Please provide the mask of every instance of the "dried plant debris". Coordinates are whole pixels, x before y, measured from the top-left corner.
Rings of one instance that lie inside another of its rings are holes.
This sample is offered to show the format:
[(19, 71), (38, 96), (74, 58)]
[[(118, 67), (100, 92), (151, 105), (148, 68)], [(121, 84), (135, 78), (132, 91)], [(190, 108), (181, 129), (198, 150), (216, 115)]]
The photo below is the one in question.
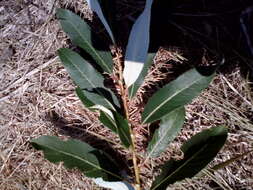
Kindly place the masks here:
[[(75, 137), (88, 140), (91, 144), (96, 143), (95, 139), (107, 138), (111, 140), (110, 145), (118, 149), (122, 157), (130, 158), (119, 146), (119, 140), (108, 130), (97, 121), (97, 115), (84, 108), (74, 93), (74, 86), (56, 57), (56, 50), (61, 47), (68, 47), (68, 40), (61, 30), (58, 23), (54, 18), (54, 11), (56, 7), (71, 7), (74, 11), (78, 11), (86, 18), (92, 18), (90, 11), (82, 1), (72, 1), (68, 0), (60, 1), (48, 0), (42, 1), (38, 0), (32, 1), (8, 1), (2, 0), (0, 4), (0, 95), (0, 188), (5, 190), (32, 189), (36, 190), (45, 189), (51, 190), (58, 189), (74, 189), (97, 190), (101, 189), (79, 172), (74, 170), (70, 171), (65, 169), (62, 164), (54, 165), (44, 160), (41, 153), (35, 152), (28, 143), (30, 139), (46, 134), (59, 136), (63, 138)], [(143, 166), (141, 172), (142, 179), (147, 181), (146, 187), (150, 187), (153, 176), (153, 171), (158, 174), (157, 166), (169, 158), (181, 159), (182, 155), (179, 148), (190, 137), (200, 131), (215, 125), (224, 124), (230, 127), (228, 141), (223, 150), (213, 162), (214, 165), (244, 153), (252, 149), (253, 135), (253, 122), (252, 117), (253, 105), (252, 92), (250, 88), (250, 82), (241, 77), (239, 69), (235, 69), (227, 74), (218, 74), (209, 88), (191, 103), (187, 108), (187, 119), (179, 136), (161, 157), (147, 161)], [(220, 170), (210, 173), (206, 173), (204, 177), (188, 180), (175, 184), (171, 189), (244, 189), (250, 190), (253, 185), (252, 177), (253, 154), (251, 153)], [(139, 91), (137, 96), (131, 103), (132, 122), (139, 122), (142, 104), (147, 94), (161, 86), (160, 80), (171, 80), (173, 73), (173, 65), (180, 65), (188, 61), (178, 49), (161, 49), (158, 54), (143, 87)], [(146, 146), (143, 142), (151, 135), (151, 126), (144, 126), (135, 130), (141, 135), (137, 137), (139, 150), (144, 153)], [(121, 5), (126, 5), (127, 1), (121, 1)], [(103, 148), (103, 142), (96, 145)], [(128, 19), (135, 15), (129, 14)], [(65, 117), (65, 121), (60, 120)]]

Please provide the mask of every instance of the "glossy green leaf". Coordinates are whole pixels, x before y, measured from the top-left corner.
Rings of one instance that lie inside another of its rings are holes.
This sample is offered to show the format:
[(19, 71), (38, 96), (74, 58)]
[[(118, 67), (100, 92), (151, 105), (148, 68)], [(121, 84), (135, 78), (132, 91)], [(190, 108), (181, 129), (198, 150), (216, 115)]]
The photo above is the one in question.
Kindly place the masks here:
[(63, 162), (65, 167), (70, 169), (77, 168), (81, 171), (88, 177), (96, 178), (101, 177), (107, 181), (116, 181), (121, 179), (119, 172), (118, 166), (114, 162), (111, 157), (110, 157), (105, 153), (100, 150), (98, 150), (83, 142), (76, 140), (72, 140), (63, 141), (56, 137), (50, 136), (42, 136), (38, 138), (31, 141), (33, 147), (44, 152), (45, 158), (54, 163)]
[(117, 134), (118, 134), (121, 141), (123, 145), (127, 148), (132, 144), (130, 133), (129, 125), (128, 122), (123, 116), (116, 112), (111, 110), (109, 110), (102, 108), (97, 108), (100, 109), (100, 115), (99, 119), (101, 122), (103, 124)]
[(100, 19), (109, 35), (114, 43), (115, 43), (115, 40), (112, 32), (105, 18), (99, 3), (98, 0), (86, 0), (91, 10), (95, 12)]
[(128, 121), (124, 118), (119, 113), (115, 112), (113, 112), (114, 117), (117, 127), (117, 134), (118, 134), (123, 145), (127, 148), (131, 145), (132, 145), (131, 137), (130, 132)]
[(115, 108), (118, 108), (119, 104), (118, 100), (117, 99), (113, 93), (108, 89), (100, 88), (96, 88), (94, 89), (84, 89), (83, 91), (88, 99), (95, 103), (97, 105), (101, 105), (109, 109), (115, 110)]
[(95, 105), (93, 102), (86, 97), (83, 91), (80, 87), (77, 87), (75, 90), (76, 93), (79, 98), (83, 104), (86, 108), (89, 108)]
[(175, 80), (166, 85), (162, 88), (151, 97), (148, 102), (144, 109), (144, 111), (142, 115), (142, 119), (143, 123), (149, 123), (158, 120), (172, 111), (178, 108), (183, 106), (188, 103), (199, 94), (203, 90), (207, 87), (212, 80), (214, 74), (209, 76), (204, 76), (199, 73), (196, 69), (192, 69), (186, 72), (180, 76)]
[(107, 113), (103, 111), (100, 111), (100, 114), (99, 119), (101, 123), (110, 129), (115, 133), (117, 134), (117, 127), (114, 117), (112, 117)]
[(150, 36), (150, 27), (151, 11), (153, 0), (146, 0), (146, 4), (144, 9), (142, 13), (137, 19), (134, 24), (131, 30), (126, 51), (123, 75), (127, 87), (130, 87), (137, 79), (143, 68), (145, 61), (146, 61), (148, 52)]
[(148, 54), (147, 61), (144, 65), (144, 66), (139, 76), (136, 81), (135, 81), (133, 85), (131, 85), (128, 89), (129, 94), (129, 98), (133, 98), (136, 93), (141, 85), (142, 85), (150, 67), (152, 65), (154, 57), (155, 57), (155, 54)]
[[(115, 96), (110, 90), (105, 88), (104, 83), (104, 77), (99, 73), (87, 62), (78, 54), (75, 52), (69, 49), (63, 48), (61, 48), (58, 52), (60, 58), (63, 64), (73, 80), (79, 87), (80, 88), (77, 92), (78, 96), (86, 100), (82, 101), (83, 102), (89, 100), (89, 105), (92, 103), (102, 105), (110, 109), (114, 109), (114, 107), (113, 103), (117, 106), (119, 106), (119, 102)], [(83, 92), (80, 90), (82, 88)]]
[(105, 107), (109, 109), (115, 110), (119, 109), (120, 105), (118, 100), (114, 94), (109, 89), (101, 88), (86, 89), (82, 89), (78, 87), (78, 89), (76, 89), (76, 92), (80, 100), (81, 100), (85, 107), (89, 108), (95, 105), (100, 105)]
[(204, 131), (194, 136), (182, 146), (181, 150), (184, 152), (184, 158), (178, 161), (174, 160), (169, 160), (171, 161), (166, 162), (162, 168), (161, 174), (157, 177), (152, 185), (151, 190), (166, 190), (167, 186), (176, 182), (182, 180), (186, 178), (191, 178), (204, 168), (205, 168), (208, 163), (212, 161), (219, 151), (223, 146), (226, 140), (227, 136), (227, 128), (222, 126), (218, 126), (220, 127), (215, 127)]
[[(79, 88), (77, 88), (76, 91), (78, 95), (78, 96), (85, 106), (91, 110), (92, 111), (97, 111), (97, 109), (100, 113), (99, 119), (102, 124), (103, 124), (117, 134), (121, 133), (122, 138), (121, 139), (125, 142), (129, 138), (124, 138), (123, 132), (126, 130), (126, 136), (128, 137), (129, 133), (128, 135), (129, 127), (127, 131), (127, 127), (125, 125), (125, 121), (122, 122), (122, 116), (120, 116), (116, 117), (120, 119), (120, 121), (118, 121), (118, 126), (114, 116), (115, 115), (119, 115), (111, 109), (106, 106), (103, 105), (103, 103), (99, 104), (95, 104), (88, 99), (85, 95), (84, 91)], [(129, 147), (128, 143), (122, 143), (124, 144), (128, 144), (125, 146)], [(123, 129), (119, 129), (122, 125)]]
[(184, 123), (185, 117), (185, 111), (184, 106), (180, 108), (175, 110), (171, 112), (167, 115), (162, 118), (161, 121), (160, 126), (155, 132), (152, 139), (149, 144), (148, 147), (148, 153), (147, 158), (152, 157), (156, 157), (160, 155), (163, 151), (165, 151), (168, 146), (170, 142), (172, 142), (177, 135), (180, 131)]
[(58, 50), (58, 52), (59, 56), (63, 64), (73, 80), (81, 89), (92, 88), (99, 88), (99, 87), (103, 88), (104, 77), (99, 73), (86, 61), (77, 53), (69, 49), (65, 48), (62, 48)]
[(77, 15), (68, 10), (64, 9), (57, 9), (57, 17), (59, 20), (63, 29), (68, 35), (73, 43), (78, 46), (80, 47), (93, 57), (92, 58), (96, 61), (96, 62), (104, 71), (108, 73), (112, 73), (113, 68), (113, 64), (112, 57), (110, 53), (111, 52), (100, 52), (95, 49), (92, 44), (91, 34), (91, 30), (89, 26)]

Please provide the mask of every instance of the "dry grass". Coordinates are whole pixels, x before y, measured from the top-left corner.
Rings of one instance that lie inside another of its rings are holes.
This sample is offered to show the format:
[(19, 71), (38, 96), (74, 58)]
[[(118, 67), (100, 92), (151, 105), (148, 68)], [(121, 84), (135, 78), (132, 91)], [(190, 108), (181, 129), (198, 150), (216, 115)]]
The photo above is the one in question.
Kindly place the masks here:
[[(60, 63), (56, 55), (56, 50), (61, 47), (68, 46), (67, 38), (60, 28), (54, 17), (54, 8), (65, 5), (71, 7), (84, 13), (85, 17), (90, 18), (90, 11), (79, 1), (64, 0), (59, 3), (53, 0), (37, 1), (32, 5), (23, 1), (4, 1), (0, 2), (0, 16), (1, 20), (0, 27), (0, 51), (1, 55), (0, 62), (0, 180), (1, 190), (19, 190), (24, 189), (35, 190), (46, 189), (50, 190), (59, 189), (79, 189), (92, 190), (99, 189), (88, 179), (77, 171), (67, 171), (61, 164), (57, 165), (52, 164), (45, 160), (40, 152), (35, 151), (29, 144), (30, 139), (46, 134), (60, 136), (64, 138), (71, 136), (87, 140), (93, 145), (100, 138), (112, 137), (110, 131), (104, 128), (96, 119), (97, 115), (86, 110), (75, 95), (73, 91), (74, 87), (68, 75)], [(235, 69), (232, 73), (224, 74), (219, 74), (207, 90), (187, 107), (187, 120), (181, 134), (170, 147), (172, 152), (170, 150), (159, 159), (150, 161), (142, 172), (147, 182), (147, 186), (151, 184), (153, 168), (166, 157), (181, 155), (177, 151), (179, 147), (184, 141), (203, 129), (222, 124), (229, 127), (229, 139), (222, 151), (212, 164), (219, 163), (237, 155), (246, 152), (252, 148), (253, 136), (253, 129), (252, 118), (253, 104), (252, 93), (249, 87), (249, 82), (241, 77), (239, 70)], [(215, 180), (222, 189), (250, 189), (253, 185), (253, 176), (252, 167), (253, 154), (251, 153), (223, 169), (205, 176), (200, 179), (186, 180), (173, 186), (173, 189), (214, 189)], [(180, 61), (182, 57), (178, 57), (171, 50), (172, 60)], [(139, 95), (135, 103), (140, 105), (142, 100)], [(121, 155), (129, 156), (118, 147)], [(108, 144), (115, 147), (116, 140)], [(151, 81), (146, 80), (146, 85), (152, 85)], [(158, 75), (153, 68), (153, 77)], [(148, 134), (148, 130), (143, 132), (143, 136)], [(76, 130), (69, 128), (75, 126)], [(142, 135), (140, 141), (144, 139)], [(163, 62), (160, 67), (163, 68)]]

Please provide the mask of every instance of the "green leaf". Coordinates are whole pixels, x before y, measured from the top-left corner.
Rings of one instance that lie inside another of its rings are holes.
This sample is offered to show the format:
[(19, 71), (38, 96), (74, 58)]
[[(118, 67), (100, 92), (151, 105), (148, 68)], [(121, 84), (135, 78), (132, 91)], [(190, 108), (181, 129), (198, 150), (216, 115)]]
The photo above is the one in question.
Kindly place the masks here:
[(110, 53), (111, 52), (100, 52), (95, 49), (92, 44), (91, 34), (91, 30), (89, 26), (77, 15), (68, 10), (64, 9), (57, 9), (57, 17), (60, 22), (63, 29), (68, 35), (73, 43), (78, 46), (80, 47), (93, 57), (92, 58), (96, 61), (96, 62), (104, 71), (108, 73), (112, 73), (113, 68), (113, 64), (112, 57)]
[[(114, 94), (108, 89), (101, 88), (87, 89), (82, 89), (78, 87), (76, 90), (76, 92), (80, 100), (81, 100), (85, 107), (89, 108), (95, 105), (100, 105), (105, 107), (109, 109), (115, 110), (119, 109), (120, 105), (118, 100)], [(90, 110), (92, 111), (91, 108)]]
[(150, 157), (156, 157), (160, 155), (167, 147), (170, 142), (172, 142), (177, 135), (180, 131), (183, 125), (185, 118), (185, 111), (184, 106), (180, 108), (175, 110), (171, 112), (167, 115), (163, 117), (161, 121), (160, 126), (155, 132), (152, 139), (149, 144), (148, 147), (148, 154), (146, 159)]
[(43, 136), (32, 140), (31, 143), (33, 147), (44, 152), (45, 158), (54, 163), (63, 162), (65, 167), (70, 169), (77, 168), (81, 171), (88, 177), (96, 178), (101, 177), (107, 181), (116, 181), (120, 179), (119, 171), (118, 167), (112, 159), (105, 153), (100, 150), (98, 150), (83, 142), (76, 140), (71, 139), (66, 141), (63, 141), (56, 137), (50, 136)]
[(147, 104), (144, 109), (144, 111), (142, 115), (142, 119), (143, 123), (149, 123), (158, 120), (173, 110), (183, 106), (188, 103), (194, 98), (199, 95), (201, 91), (207, 87), (212, 80), (214, 74), (208, 76), (204, 76), (199, 73), (196, 69), (192, 69), (183, 74), (175, 80), (171, 82), (162, 88), (150, 98)]
[(86, 61), (78, 54), (75, 52), (69, 49), (65, 48), (62, 48), (58, 50), (58, 52), (59, 56), (63, 64), (74, 81), (81, 89), (92, 88), (104, 87), (103, 83), (104, 81), (104, 77), (99, 73)]
[(75, 90), (76, 93), (79, 98), (83, 104), (86, 108), (89, 108), (95, 105), (95, 104), (86, 97), (83, 91), (80, 87), (77, 87)]
[(153, 60), (156, 54), (148, 54), (147, 61), (144, 65), (144, 66), (139, 76), (136, 81), (135, 81), (133, 85), (131, 85), (128, 89), (129, 94), (129, 98), (133, 98), (139, 88), (143, 83), (146, 76), (148, 72), (148, 70), (152, 64), (153, 62)]
[(177, 181), (182, 180), (186, 178), (191, 178), (204, 168), (216, 156), (219, 151), (223, 146), (226, 140), (227, 136), (227, 128), (222, 126), (218, 126), (220, 127), (215, 127), (204, 131), (194, 136), (182, 146), (182, 150), (184, 153), (184, 159), (178, 161), (172, 160), (166, 162), (162, 168), (162, 172), (156, 179), (152, 185), (151, 190), (166, 190), (167, 186), (176, 182)]
[(117, 134), (118, 134), (123, 145), (127, 148), (129, 148), (130, 145), (132, 145), (131, 137), (130, 132), (128, 121), (122, 117), (119, 113), (115, 112), (113, 112), (114, 117), (116, 122), (117, 128)]
[(114, 44), (115, 42), (115, 40), (112, 32), (105, 18), (99, 3), (98, 0), (87, 0), (87, 2), (91, 10), (95, 12), (100, 19), (109, 35), (111, 38)]
[(123, 145), (127, 148), (129, 148), (130, 145), (132, 145), (131, 137), (130, 132), (128, 121), (121, 115), (118, 113), (114, 111), (106, 109), (102, 107), (97, 107), (95, 108), (100, 110), (100, 115), (99, 119), (101, 122), (103, 124), (109, 128), (114, 132), (119, 135), (119, 137)]
[[(84, 99), (83, 103), (87, 101), (90, 106), (92, 103), (102, 105), (111, 109), (115, 109), (113, 103), (117, 106), (119, 106), (120, 105), (117, 99), (113, 93), (104, 86), (104, 80), (103, 76), (99, 73), (87, 62), (78, 54), (75, 52), (69, 49), (63, 48), (61, 48), (58, 52), (60, 58), (63, 64), (67, 70), (73, 80), (80, 88), (79, 90), (77, 90), (77, 94), (79, 97)], [(80, 89), (85, 90), (82, 93)]]
[(100, 111), (100, 115), (99, 118), (100, 122), (110, 129), (115, 133), (117, 134), (117, 126), (115, 121), (114, 118), (113, 118), (107, 113), (103, 111)]
[(142, 13), (137, 19), (132, 27), (127, 46), (124, 65), (125, 65), (123, 73), (123, 76), (127, 87), (130, 87), (137, 79), (143, 68), (145, 61), (146, 61), (148, 52), (150, 36), (150, 27), (151, 11), (153, 0), (146, 0), (146, 4), (144, 9)]

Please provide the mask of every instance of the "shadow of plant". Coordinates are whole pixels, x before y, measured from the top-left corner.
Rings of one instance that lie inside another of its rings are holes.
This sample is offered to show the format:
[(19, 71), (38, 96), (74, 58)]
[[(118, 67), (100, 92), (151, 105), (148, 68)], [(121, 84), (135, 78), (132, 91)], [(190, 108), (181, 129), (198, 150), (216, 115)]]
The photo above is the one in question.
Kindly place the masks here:
[[(111, 155), (116, 158), (117, 162), (118, 168), (121, 171), (126, 171), (127, 173), (131, 173), (131, 171), (128, 166), (130, 165), (131, 167), (131, 162), (130, 162), (126, 159), (125, 155), (122, 154), (114, 148), (106, 141), (101, 139), (96, 136), (89, 133), (85, 130), (91, 125), (85, 125), (80, 121), (74, 121), (74, 125), (72, 121), (68, 121), (62, 117), (59, 116), (55, 111), (51, 111), (51, 112), (46, 113), (46, 119), (52, 123), (53, 125), (57, 130), (59, 134), (75, 139), (79, 140), (88, 144), (97, 149), (103, 150), (106, 154)], [(102, 164), (106, 167), (110, 167), (107, 162)], [(94, 153), (97, 154), (99, 153)]]

